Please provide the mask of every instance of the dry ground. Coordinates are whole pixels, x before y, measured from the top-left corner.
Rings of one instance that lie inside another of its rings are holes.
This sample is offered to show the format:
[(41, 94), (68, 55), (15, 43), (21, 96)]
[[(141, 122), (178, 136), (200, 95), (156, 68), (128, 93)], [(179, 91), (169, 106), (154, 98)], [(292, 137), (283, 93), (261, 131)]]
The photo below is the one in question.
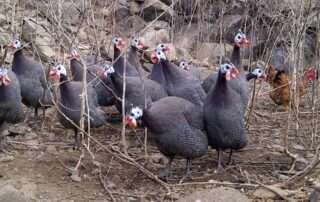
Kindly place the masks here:
[[(70, 167), (75, 167), (81, 152), (72, 150), (73, 137), (56, 120), (55, 113), (52, 108), (47, 114), (44, 128), (39, 124), (32, 124), (28, 125), (20, 124), (7, 126), (9, 131), (22, 130), (7, 136), (7, 154), (0, 154), (5, 157), (11, 156), (15, 158), (0, 162), (0, 184), (12, 184), (16, 186), (30, 182), (34, 185), (32, 198), (36, 201), (111, 201), (110, 196), (103, 186), (99, 177), (100, 172), (107, 187), (117, 201), (174, 201), (195, 190), (201, 190), (210, 189), (219, 185), (208, 184), (202, 185), (177, 185), (184, 171), (185, 159), (174, 159), (171, 178), (167, 183), (171, 185), (171, 195), (167, 196), (167, 190), (157, 182), (151, 179), (137, 168), (117, 159), (92, 141), (90, 149), (96, 159), (94, 164), (91, 156), (87, 151), (79, 170), (81, 182), (71, 181), (69, 172), (61, 162)], [(192, 162), (193, 182), (217, 182), (215, 181), (238, 183), (239, 185), (232, 186), (254, 201), (260, 201), (252, 194), (256, 188), (243, 186), (240, 184), (258, 181), (264, 184), (273, 184), (284, 181), (293, 174), (281, 173), (290, 169), (292, 159), (283, 152), (284, 140), (285, 133), (288, 126), (288, 114), (284, 112), (282, 107), (276, 106), (265, 92), (269, 89), (267, 84), (263, 84), (255, 104), (250, 126), (248, 130), (249, 143), (245, 149), (235, 154), (236, 164), (219, 173), (215, 173), (216, 161), (216, 152), (209, 149), (207, 155)], [(293, 118), (291, 118), (288, 142), (288, 148), (292, 153), (300, 155), (307, 163), (311, 162), (315, 152), (314, 147), (310, 149), (310, 117), (307, 98), (304, 97), (299, 117), (301, 125), (297, 133), (295, 130)], [(157, 151), (156, 147), (148, 144), (147, 152), (152, 162), (146, 163), (145, 152), (142, 146), (129, 149), (129, 155), (140, 165), (144, 166), (153, 173), (157, 173), (160, 168), (165, 165), (166, 159)], [(121, 122), (107, 123), (106, 128), (94, 129), (92, 133), (94, 137), (116, 154), (115, 149), (121, 149)], [(312, 189), (309, 185), (295, 193), (295, 199), (304, 200)], [(128, 127), (127, 136), (132, 143), (136, 139), (136, 135)], [(295, 171), (302, 170), (307, 166), (302, 163), (296, 163)], [(113, 108), (105, 109), (110, 113), (116, 113)], [(226, 153), (223, 158), (228, 158)]]

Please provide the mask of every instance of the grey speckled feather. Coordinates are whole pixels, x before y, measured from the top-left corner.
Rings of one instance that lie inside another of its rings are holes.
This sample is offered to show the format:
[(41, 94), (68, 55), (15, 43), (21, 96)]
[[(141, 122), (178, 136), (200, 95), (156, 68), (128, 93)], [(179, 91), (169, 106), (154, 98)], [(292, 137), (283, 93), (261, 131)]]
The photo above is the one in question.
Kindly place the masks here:
[(153, 104), (149, 110), (144, 110), (143, 120), (147, 127), (154, 136), (158, 149), (159, 147), (160, 152), (169, 157), (180, 156), (184, 157), (188, 159), (193, 159), (204, 155), (207, 150), (208, 142), (205, 130), (202, 109), (196, 106), (190, 102), (182, 98), (172, 96), (163, 98)]
[[(46, 72), (44, 73), (39, 63), (33, 60), (27, 58), (22, 54), (22, 49), (15, 51), (12, 66), (12, 70), (16, 75), (19, 81), (21, 89), (22, 102), (29, 107), (36, 108), (41, 107), (39, 100), (41, 100), (42, 104), (47, 105), (53, 105), (52, 98), (48, 89), (45, 82), (45, 78)], [(52, 88), (51, 92), (54, 96), (54, 92)]]
[[(110, 106), (114, 105), (115, 100), (114, 96), (110, 90), (101, 84), (100, 80), (96, 78), (96, 76), (101, 68), (101, 67), (97, 65), (92, 65), (94, 66), (89, 66), (87, 67), (89, 71), (88, 70), (87, 77), (87, 83), (92, 83), (92, 85), (98, 96), (98, 101), (100, 106)], [(73, 58), (70, 62), (71, 71), (73, 80), (76, 81), (82, 81), (83, 79), (83, 66), (78, 60)], [(109, 86), (108, 83), (103, 81), (105, 85)]]
[[(238, 46), (234, 45), (234, 49), (232, 55), (231, 63), (233, 63), (239, 72), (237, 78), (229, 81), (229, 86), (240, 95), (244, 110), (243, 113), (244, 114), (247, 108), (247, 107), (249, 100), (250, 93), (248, 81), (247, 81), (245, 72), (243, 68), (240, 56), (240, 49)], [(210, 75), (202, 82), (202, 87), (207, 94), (215, 85), (218, 77), (218, 73), (214, 73)]]
[(2, 85), (0, 87), (0, 123), (6, 122), (13, 123), (17, 123), (21, 122), (25, 119), (25, 115), (23, 111), (23, 108), (21, 95), (20, 86), (15, 74), (10, 70), (8, 70), (8, 76), (11, 80), (11, 81), (10, 85), (6, 86)]
[(175, 96), (183, 98), (188, 100), (194, 104), (200, 106), (202, 106), (205, 97), (205, 93), (199, 83), (194, 77), (178, 67), (169, 61), (162, 59), (159, 64), (155, 64), (151, 73), (151, 79), (163, 85), (167, 92), (169, 96)]
[[(145, 77), (143, 81), (144, 83), (145, 94), (143, 88), (143, 84), (140, 78), (136, 77), (126, 77), (126, 98), (125, 105), (126, 112), (130, 107), (131, 105), (138, 106), (144, 108), (145, 104), (145, 100), (151, 98), (151, 101), (155, 102), (164, 97), (168, 96), (165, 90), (161, 85), (154, 81), (146, 78)], [(111, 85), (118, 97), (122, 97), (123, 91), (123, 77), (121, 76), (116, 72), (112, 74), (111, 74), (109, 78)], [(115, 105), (117, 108), (120, 113), (121, 111), (121, 102), (117, 99)]]
[(245, 133), (245, 127), (243, 113), (243, 106), (241, 102), (241, 97), (233, 89), (229, 87), (229, 83), (222, 74), (219, 74), (218, 81), (215, 86), (209, 92), (205, 100), (204, 105), (204, 116), (206, 125), (206, 129), (210, 146), (216, 149), (230, 149), (237, 150), (242, 148), (246, 145), (247, 141)]
[[(76, 124), (79, 125), (80, 119), (81, 105), (81, 101), (80, 96), (82, 92), (82, 82), (68, 81), (65, 76), (61, 75), (61, 80), (62, 84), (60, 84), (60, 89), (61, 97), (59, 103), (59, 109), (70, 119)], [(98, 99), (96, 93), (92, 87), (88, 85), (87, 89), (88, 95), (88, 100), (90, 112), (90, 127), (93, 128), (100, 127), (104, 125), (106, 121), (105, 115), (102, 109), (99, 108)], [(65, 127), (75, 129), (75, 128), (63, 115), (59, 114), (60, 123)], [(85, 122), (85, 127), (88, 128), (87, 122), (87, 118)], [(87, 108), (85, 112), (87, 115)]]

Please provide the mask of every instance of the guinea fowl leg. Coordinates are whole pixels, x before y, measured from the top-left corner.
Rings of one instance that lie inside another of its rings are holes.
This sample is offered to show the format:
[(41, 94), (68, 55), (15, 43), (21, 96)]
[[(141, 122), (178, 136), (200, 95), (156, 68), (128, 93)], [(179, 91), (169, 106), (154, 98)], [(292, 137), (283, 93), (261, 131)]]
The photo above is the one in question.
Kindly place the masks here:
[(228, 160), (227, 165), (231, 165), (233, 162), (232, 156), (233, 154), (233, 149), (230, 149), (229, 157)]
[(222, 171), (224, 169), (221, 162), (221, 149), (219, 149), (217, 150), (218, 158), (218, 165), (216, 170), (218, 171)]
[(38, 117), (38, 107), (35, 107), (35, 111), (34, 116), (37, 117)]
[(181, 183), (186, 180), (192, 179), (191, 171), (190, 170), (191, 164), (191, 160), (189, 159), (187, 159), (186, 165), (185, 172), (184, 176), (182, 178), (179, 183)]
[(78, 150), (80, 148), (79, 141), (78, 131), (79, 130), (75, 129), (74, 128), (75, 140), (74, 150)]
[(169, 160), (165, 168), (161, 170), (160, 171), (158, 175), (158, 178), (165, 180), (167, 180), (170, 175), (171, 165), (174, 158), (175, 157), (168, 157), (168, 161)]

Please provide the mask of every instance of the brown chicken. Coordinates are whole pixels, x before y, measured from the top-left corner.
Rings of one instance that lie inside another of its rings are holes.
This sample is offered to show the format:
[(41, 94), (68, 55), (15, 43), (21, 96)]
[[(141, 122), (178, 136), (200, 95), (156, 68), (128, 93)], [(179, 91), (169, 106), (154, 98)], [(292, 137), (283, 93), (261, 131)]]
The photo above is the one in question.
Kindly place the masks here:
[[(271, 64), (267, 72), (267, 82), (268, 82), (272, 89), (269, 95), (272, 100), (278, 105), (283, 105), (285, 109), (285, 111), (288, 111), (291, 97), (290, 92), (290, 86), (292, 81), (292, 77), (286, 74), (285, 71), (277, 71)], [(313, 79), (305, 76), (303, 82), (299, 82), (298, 85), (299, 94), (299, 98), (303, 96), (306, 92), (306, 88), (309, 81)], [(293, 107), (298, 105), (291, 104), (292, 108)], [(308, 73), (307, 71), (306, 76)]]

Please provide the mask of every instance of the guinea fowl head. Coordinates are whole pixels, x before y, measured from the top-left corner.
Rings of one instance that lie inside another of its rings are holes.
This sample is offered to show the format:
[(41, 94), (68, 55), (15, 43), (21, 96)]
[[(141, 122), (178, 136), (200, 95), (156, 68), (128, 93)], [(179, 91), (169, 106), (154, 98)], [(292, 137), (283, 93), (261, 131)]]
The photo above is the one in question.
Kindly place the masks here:
[(15, 53), (17, 50), (21, 49), (22, 45), (21, 41), (18, 39), (14, 39), (10, 41), (7, 47), (8, 49), (11, 53)]
[(114, 41), (112, 41), (114, 46), (116, 46), (116, 48), (120, 50), (124, 49), (125, 45), (125, 44), (122, 39), (121, 37), (117, 36), (112, 40)]
[(246, 35), (243, 33), (242, 32), (240, 29), (234, 39), (235, 43), (235, 45), (239, 47), (243, 44), (246, 46), (249, 45), (250, 41), (249, 43), (249, 40), (247, 40)]
[(11, 80), (8, 76), (7, 69), (3, 68), (0, 68), (0, 86), (8, 86), (11, 82)]
[(154, 64), (159, 63), (160, 63), (161, 60), (167, 60), (166, 56), (163, 51), (159, 50), (155, 51), (155, 52), (151, 54), (151, 60)]
[(256, 68), (253, 72), (252, 70), (252, 73), (255, 77), (257, 79), (260, 81), (265, 81), (266, 79), (266, 75), (264, 70), (260, 68)]
[(109, 76), (107, 75), (109, 74), (113, 74), (115, 72), (114, 67), (107, 63), (103, 63), (101, 66), (101, 70), (98, 72), (98, 76), (101, 78)]
[(72, 47), (70, 50), (70, 54), (69, 54), (66, 56), (68, 60), (69, 59), (75, 59), (79, 60), (80, 58), (80, 56), (76, 47)]
[(225, 63), (220, 66), (220, 71), (225, 77), (228, 82), (231, 78), (232, 75), (233, 78), (237, 78), (236, 77), (238, 73), (238, 71), (232, 63), (228, 62)]
[(134, 37), (132, 40), (131, 44), (132, 46), (138, 48), (136, 49), (140, 49), (140, 50), (144, 48), (144, 43), (143, 43), (141, 38), (139, 37)]
[(157, 51), (163, 51), (164, 53), (168, 53), (169, 51), (169, 47), (163, 43), (161, 42), (157, 45), (156, 50)]
[(67, 76), (67, 74), (66, 70), (64, 66), (58, 63), (59, 64), (57, 64), (53, 67), (51, 69), (50, 74), (50, 78), (54, 80), (60, 80), (61, 76), (64, 75), (62, 76)]
[(130, 124), (128, 125), (132, 128), (136, 128), (137, 126), (137, 120), (141, 119), (141, 118), (143, 115), (143, 110), (139, 107), (133, 107), (127, 111), (126, 114), (125, 121), (126, 119), (126, 124)]
[(179, 65), (179, 68), (186, 70), (188, 70), (189, 72), (190, 69), (187, 61), (183, 60), (182, 60)]

